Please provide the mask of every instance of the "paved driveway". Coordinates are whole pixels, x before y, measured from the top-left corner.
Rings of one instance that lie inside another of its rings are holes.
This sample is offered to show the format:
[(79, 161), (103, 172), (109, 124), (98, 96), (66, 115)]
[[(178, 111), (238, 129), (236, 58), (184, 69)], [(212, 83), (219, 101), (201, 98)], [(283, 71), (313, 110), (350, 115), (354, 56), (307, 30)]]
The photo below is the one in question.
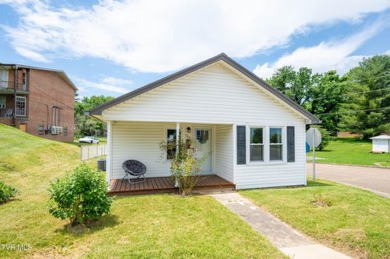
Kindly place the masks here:
[[(316, 163), (316, 178), (320, 179), (324, 179), (356, 186), (371, 190), (374, 192), (386, 197), (390, 198), (390, 169), (386, 169), (369, 167), (351, 166), (327, 164), (322, 164)], [(312, 163), (307, 163), (307, 175), (312, 177)]]

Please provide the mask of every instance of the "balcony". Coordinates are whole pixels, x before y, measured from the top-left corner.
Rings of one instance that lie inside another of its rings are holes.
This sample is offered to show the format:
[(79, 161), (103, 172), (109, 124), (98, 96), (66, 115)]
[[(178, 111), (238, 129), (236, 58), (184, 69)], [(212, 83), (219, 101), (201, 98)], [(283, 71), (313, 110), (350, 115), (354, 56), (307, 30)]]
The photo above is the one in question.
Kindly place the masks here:
[[(14, 85), (15, 87), (14, 81), (0, 81), (0, 94), (14, 94)], [(29, 92), (28, 87), (26, 83), (18, 82), (16, 90), (16, 94), (29, 94)]]
[[(15, 109), (11, 108), (0, 108), (0, 118), (9, 118), (7, 119), (13, 118)], [(16, 117), (25, 117), (27, 116), (27, 112), (25, 107), (17, 107), (16, 110)]]

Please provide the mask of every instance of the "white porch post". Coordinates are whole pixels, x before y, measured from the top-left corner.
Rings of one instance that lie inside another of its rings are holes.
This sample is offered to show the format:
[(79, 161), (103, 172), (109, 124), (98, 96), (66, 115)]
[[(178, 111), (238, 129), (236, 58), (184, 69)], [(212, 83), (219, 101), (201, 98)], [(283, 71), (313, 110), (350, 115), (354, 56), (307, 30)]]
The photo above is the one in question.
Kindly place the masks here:
[[(179, 137), (180, 133), (179, 135), (180, 128), (180, 124), (178, 121), (176, 124), (176, 151), (180, 150), (179, 149), (179, 139), (180, 135)], [(176, 152), (176, 157), (178, 153), (179, 152)]]
[(107, 123), (107, 147), (106, 166), (106, 180), (108, 184), (108, 188), (110, 188), (110, 182), (112, 174), (112, 123), (113, 122), (109, 121)]

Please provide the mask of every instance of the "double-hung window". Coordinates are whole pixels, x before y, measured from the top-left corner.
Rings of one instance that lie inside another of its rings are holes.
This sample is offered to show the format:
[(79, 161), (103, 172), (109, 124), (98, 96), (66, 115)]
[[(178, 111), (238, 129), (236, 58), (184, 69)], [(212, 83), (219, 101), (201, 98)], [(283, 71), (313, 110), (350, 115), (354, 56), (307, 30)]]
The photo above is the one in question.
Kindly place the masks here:
[(16, 111), (15, 115), (18, 116), (26, 116), (26, 97), (22, 96), (16, 96)]
[(250, 128), (250, 144), (249, 142), (250, 150), (250, 161), (264, 161), (264, 153), (263, 128)]
[(269, 135), (270, 161), (282, 161), (283, 159), (283, 153), (282, 134), (282, 128), (271, 127), (270, 129), (269, 127)]

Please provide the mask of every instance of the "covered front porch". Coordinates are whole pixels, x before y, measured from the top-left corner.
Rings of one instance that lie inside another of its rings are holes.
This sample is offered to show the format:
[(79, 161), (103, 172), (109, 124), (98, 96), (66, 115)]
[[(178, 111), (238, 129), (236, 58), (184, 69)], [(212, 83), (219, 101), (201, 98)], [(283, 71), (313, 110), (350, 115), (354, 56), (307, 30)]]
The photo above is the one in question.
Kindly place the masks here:
[[(174, 193), (178, 192), (178, 188), (176, 187), (174, 182), (171, 177), (154, 177), (150, 178), (146, 178), (146, 181), (134, 184), (130, 184), (127, 179), (112, 179), (110, 183), (110, 188), (109, 195), (136, 195), (160, 193)], [(194, 189), (194, 193), (209, 191), (230, 191), (235, 190), (235, 185), (232, 183), (216, 175), (203, 175), (198, 177), (199, 178)]]
[[(148, 180), (146, 185), (151, 186), (157, 178), (161, 184), (168, 180), (162, 180), (170, 177), (171, 158), (175, 156), (179, 136), (181, 136), (183, 142), (189, 145), (195, 152), (197, 156), (204, 158), (200, 174), (208, 179), (210, 175), (214, 175), (231, 183), (234, 183), (233, 164), (233, 145), (234, 127), (230, 124), (206, 124), (186, 122), (175, 123), (169, 122), (143, 122), (123, 121), (107, 122), (108, 130), (108, 139), (107, 170), (106, 179), (110, 186), (112, 191), (123, 190), (129, 190), (132, 188), (143, 188), (135, 186), (126, 186), (119, 180), (123, 178), (125, 173), (122, 167), (123, 162), (130, 159), (139, 161), (145, 165), (147, 169), (145, 177), (153, 180)], [(170, 144), (171, 149), (161, 149), (160, 142)], [(154, 187), (152, 189), (147, 187), (148, 191), (153, 190), (156, 192), (161, 189)], [(163, 189), (169, 189), (166, 183)]]

